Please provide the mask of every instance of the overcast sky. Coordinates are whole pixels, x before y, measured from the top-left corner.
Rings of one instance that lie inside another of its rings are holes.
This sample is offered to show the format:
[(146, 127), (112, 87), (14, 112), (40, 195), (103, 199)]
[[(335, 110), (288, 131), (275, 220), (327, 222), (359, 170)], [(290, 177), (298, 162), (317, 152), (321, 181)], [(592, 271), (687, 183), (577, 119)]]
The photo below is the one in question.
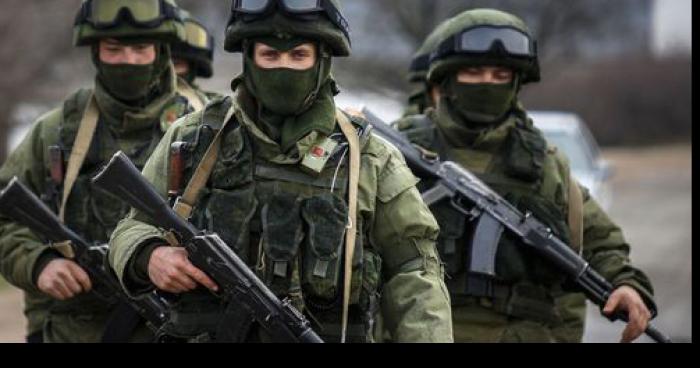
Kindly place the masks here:
[(652, 45), (654, 52), (661, 55), (680, 51), (686, 52), (692, 50), (692, 7), (691, 0), (655, 0), (654, 32), (653, 34)]

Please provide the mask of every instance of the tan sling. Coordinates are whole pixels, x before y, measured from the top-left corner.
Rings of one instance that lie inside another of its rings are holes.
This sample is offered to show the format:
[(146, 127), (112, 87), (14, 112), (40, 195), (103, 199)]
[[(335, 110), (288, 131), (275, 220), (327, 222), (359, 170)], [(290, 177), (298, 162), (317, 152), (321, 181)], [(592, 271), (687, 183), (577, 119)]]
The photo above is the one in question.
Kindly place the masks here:
[(350, 158), (349, 189), (348, 191), (349, 223), (346, 229), (344, 272), (344, 284), (341, 343), (345, 343), (348, 323), (348, 317), (351, 289), (352, 267), (352, 261), (354, 257), (357, 222), (356, 218), (360, 168), (360, 145), (359, 138), (355, 129), (352, 124), (342, 111), (337, 110), (336, 115), (339, 125), (349, 144)]
[[(70, 155), (65, 175), (61, 206), (59, 212), (59, 219), (64, 223), (65, 217), (66, 205), (81, 168), (89, 151), (96, 129), (99, 117), (99, 111), (93, 94), (91, 95), (86, 106)], [(75, 256), (69, 243), (55, 243), (53, 247), (69, 259)]]
[(190, 217), (199, 194), (206, 184), (216, 163), (220, 147), (220, 143), (226, 126), (235, 112), (233, 105), (227, 113), (224, 121), (221, 127), (210, 146), (209, 146), (186, 188), (182, 196), (177, 201), (174, 207), (176, 213), (186, 220)]
[(182, 81), (178, 80), (177, 87), (177, 92), (187, 99), (189, 104), (193, 107), (194, 111), (197, 112), (201, 111), (205, 106), (205, 101), (203, 101), (193, 88), (188, 84)]

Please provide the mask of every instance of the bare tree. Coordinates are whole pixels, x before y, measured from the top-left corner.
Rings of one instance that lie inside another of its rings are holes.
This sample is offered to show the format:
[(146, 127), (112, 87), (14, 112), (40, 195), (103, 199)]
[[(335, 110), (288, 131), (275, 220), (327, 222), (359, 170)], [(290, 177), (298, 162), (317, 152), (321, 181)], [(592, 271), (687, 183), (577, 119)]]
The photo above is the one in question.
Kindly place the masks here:
[(35, 95), (42, 89), (57, 62), (71, 55), (71, 40), (72, 20), (81, 0), (64, 0), (60, 1), (44, 0), (3, 0), (3, 10), (0, 14), (0, 69), (3, 75), (0, 79), (0, 163), (4, 162), (7, 154), (9, 134), (13, 124), (12, 113), (18, 103)]

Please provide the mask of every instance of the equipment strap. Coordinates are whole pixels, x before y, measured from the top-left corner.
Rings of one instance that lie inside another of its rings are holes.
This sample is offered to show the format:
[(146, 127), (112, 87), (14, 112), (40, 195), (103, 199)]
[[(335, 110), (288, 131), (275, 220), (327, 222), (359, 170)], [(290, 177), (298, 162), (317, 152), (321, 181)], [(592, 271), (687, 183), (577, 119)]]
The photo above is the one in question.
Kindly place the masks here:
[(352, 265), (352, 261), (354, 257), (357, 221), (356, 216), (360, 169), (360, 144), (357, 132), (350, 121), (341, 110), (336, 110), (336, 117), (342, 131), (348, 141), (350, 153), (350, 168), (348, 198), (349, 202), (348, 206), (348, 210), (349, 223), (346, 229), (345, 248), (345, 258), (342, 319), (341, 332), (341, 343), (345, 343), (348, 323), (348, 317), (351, 289)]

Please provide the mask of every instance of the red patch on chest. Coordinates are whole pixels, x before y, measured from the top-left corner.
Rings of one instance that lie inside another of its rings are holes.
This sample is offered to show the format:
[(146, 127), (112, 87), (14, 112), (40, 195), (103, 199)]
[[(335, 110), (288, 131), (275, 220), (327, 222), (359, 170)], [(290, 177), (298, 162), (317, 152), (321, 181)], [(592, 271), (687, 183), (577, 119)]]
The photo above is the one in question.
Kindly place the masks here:
[(322, 148), (317, 146), (312, 148), (311, 153), (313, 156), (319, 158), (324, 156), (325, 154), (325, 150)]

